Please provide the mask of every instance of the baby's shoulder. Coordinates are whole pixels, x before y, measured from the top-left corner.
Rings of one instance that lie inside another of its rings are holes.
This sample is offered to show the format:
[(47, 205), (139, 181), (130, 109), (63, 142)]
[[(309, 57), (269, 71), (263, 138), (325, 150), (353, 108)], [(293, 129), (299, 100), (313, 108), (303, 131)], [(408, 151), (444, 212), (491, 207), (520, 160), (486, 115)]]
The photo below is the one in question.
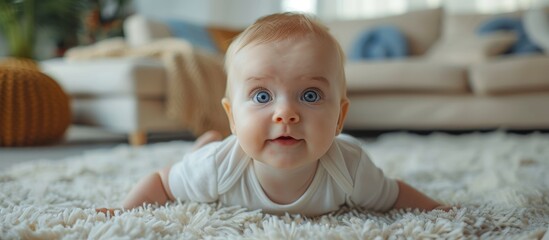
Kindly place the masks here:
[(363, 148), (363, 144), (360, 140), (349, 135), (341, 134), (336, 138), (335, 143), (340, 153), (341, 158), (345, 163), (348, 170), (351, 175), (355, 175), (352, 173), (356, 173), (357, 169), (361, 167), (371, 166), (372, 163), (367, 153)]
[(341, 134), (336, 137), (335, 142), (340, 151), (343, 155), (344, 159), (356, 159), (358, 160), (364, 153), (362, 146), (363, 143), (358, 139), (349, 135), (345, 134)]
[(195, 161), (199, 162), (210, 161), (218, 165), (224, 161), (228, 160), (228, 156), (232, 155), (230, 151), (234, 151), (235, 145), (237, 145), (235, 136), (230, 136), (225, 139), (221, 141), (212, 142), (207, 144), (200, 148), (192, 152), (188, 153), (184, 156), (184, 161)]

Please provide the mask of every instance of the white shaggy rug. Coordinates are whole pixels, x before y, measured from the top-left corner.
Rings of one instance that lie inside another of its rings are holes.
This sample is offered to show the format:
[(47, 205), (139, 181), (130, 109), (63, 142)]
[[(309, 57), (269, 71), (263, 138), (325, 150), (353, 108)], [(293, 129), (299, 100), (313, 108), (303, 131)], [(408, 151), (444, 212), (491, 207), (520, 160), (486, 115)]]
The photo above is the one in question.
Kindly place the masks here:
[(178, 202), (160, 206), (149, 206), (109, 217), (94, 212), (95, 207), (118, 207), (126, 194), (139, 179), (154, 170), (180, 159), (190, 146), (189, 142), (159, 143), (140, 148), (134, 148), (123, 145), (110, 150), (88, 152), (80, 156), (62, 160), (30, 162), (17, 165), (0, 173), (0, 239), (95, 239), (114, 238), (177, 239), (198, 238), (219, 239), (236, 238), (259, 239), (334, 239), (467, 238), (549, 239), (549, 134), (514, 135), (502, 132), (489, 133), (459, 135), (433, 134), (429, 136), (398, 134), (384, 135), (374, 142), (365, 142), (364, 148), (369, 152), (373, 160), (390, 176), (400, 178), (438, 200), (450, 204), (462, 206), (449, 212), (436, 211), (424, 212), (409, 210), (393, 210), (387, 213), (378, 213), (355, 209), (342, 209), (338, 212), (315, 218), (306, 218), (297, 215), (275, 216), (236, 207), (227, 207), (214, 204), (184, 203)]

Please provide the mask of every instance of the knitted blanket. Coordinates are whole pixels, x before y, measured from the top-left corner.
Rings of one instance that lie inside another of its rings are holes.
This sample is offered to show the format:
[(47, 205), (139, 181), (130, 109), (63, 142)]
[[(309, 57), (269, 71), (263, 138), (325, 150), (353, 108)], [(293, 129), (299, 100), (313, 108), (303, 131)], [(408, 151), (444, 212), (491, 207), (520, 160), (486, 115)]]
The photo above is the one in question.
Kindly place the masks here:
[(72, 48), (65, 55), (70, 60), (77, 60), (112, 57), (146, 57), (155, 58), (163, 62), (166, 72), (166, 115), (170, 118), (179, 120), (195, 134), (199, 135), (208, 130), (216, 129), (226, 135), (230, 132), (228, 122), (220, 102), (225, 93), (226, 77), (223, 67), (223, 57), (194, 48), (191, 44), (182, 39), (170, 38), (161, 39), (138, 47), (131, 47), (121, 38), (113, 38), (102, 41), (90, 46)]

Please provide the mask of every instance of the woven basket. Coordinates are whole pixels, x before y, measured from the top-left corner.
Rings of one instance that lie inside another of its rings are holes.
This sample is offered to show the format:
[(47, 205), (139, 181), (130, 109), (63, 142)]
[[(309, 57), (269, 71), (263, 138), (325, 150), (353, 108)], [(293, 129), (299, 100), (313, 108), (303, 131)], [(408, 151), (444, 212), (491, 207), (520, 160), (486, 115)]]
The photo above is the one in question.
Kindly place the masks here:
[(14, 67), (23, 68), (31, 70), (39, 70), (38, 64), (34, 60), (25, 58), (6, 57), (1, 59), (0, 60), (0, 67)]
[(23, 67), (4, 66), (0, 65), (0, 146), (25, 146), (46, 144), (58, 141), (62, 138), (71, 121), (69, 98), (55, 80), (38, 71)]

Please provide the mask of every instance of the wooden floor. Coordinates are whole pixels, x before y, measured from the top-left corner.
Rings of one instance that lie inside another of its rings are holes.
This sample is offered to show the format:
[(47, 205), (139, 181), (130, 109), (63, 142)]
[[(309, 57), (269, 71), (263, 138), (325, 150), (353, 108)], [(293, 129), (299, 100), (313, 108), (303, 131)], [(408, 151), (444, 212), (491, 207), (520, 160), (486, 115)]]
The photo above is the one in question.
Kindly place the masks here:
[[(15, 164), (22, 162), (43, 159), (55, 160), (78, 155), (88, 150), (112, 148), (121, 144), (128, 144), (128, 136), (125, 134), (109, 132), (99, 128), (73, 125), (67, 131), (65, 139), (61, 142), (46, 146), (20, 147), (0, 147), (0, 171), (1, 171)], [(174, 134), (154, 135), (149, 137), (148, 142), (151, 143), (166, 141), (181, 140), (194, 140), (189, 135), (181, 134)]]

